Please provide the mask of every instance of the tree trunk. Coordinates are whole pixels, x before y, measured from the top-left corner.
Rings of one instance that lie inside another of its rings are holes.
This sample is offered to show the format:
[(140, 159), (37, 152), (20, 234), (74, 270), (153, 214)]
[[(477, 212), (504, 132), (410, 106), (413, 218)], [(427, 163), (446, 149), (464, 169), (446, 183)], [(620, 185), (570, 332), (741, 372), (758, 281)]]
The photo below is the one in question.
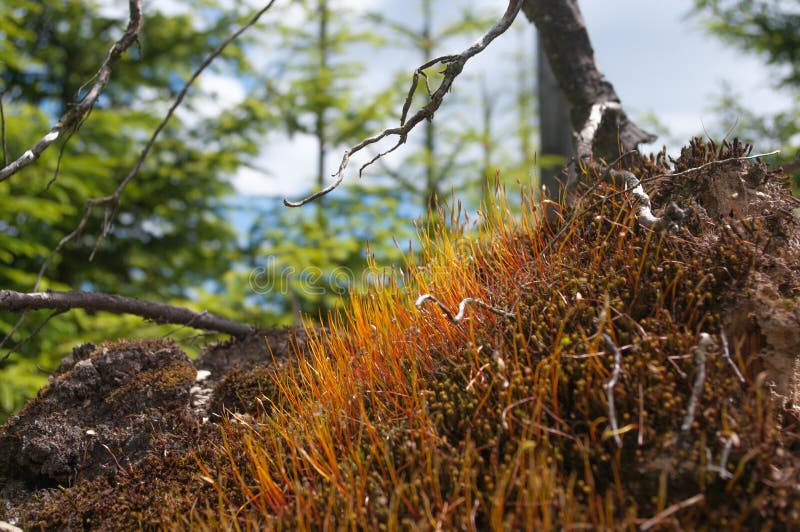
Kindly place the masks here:
[[(325, 163), (328, 147), (325, 111), (325, 105), (320, 105), (315, 114), (315, 135), (317, 143), (317, 185), (320, 189), (324, 187), (326, 182), (325, 169)], [(321, 0), (318, 5), (319, 15), (319, 23), (317, 31), (319, 62), (318, 67), (320, 72), (325, 72), (328, 68), (329, 45), (328, 40), (328, 27), (329, 13), (327, 0)], [(324, 232), (327, 228), (327, 219), (322, 206), (319, 202), (316, 206), (316, 218), (318, 227)]]
[[(527, 18), (535, 24), (539, 32), (541, 44), (557, 82), (569, 104), (572, 128), (576, 135), (576, 150), (581, 159), (595, 158), (614, 159), (622, 153), (635, 148), (638, 144), (655, 140), (654, 136), (643, 131), (630, 120), (619, 105), (620, 100), (613, 87), (598, 70), (586, 27), (577, 0), (524, 0), (522, 8)], [(598, 120), (587, 144), (583, 146), (579, 136), (596, 116)]]
[(563, 170), (567, 162), (575, 155), (569, 106), (554, 76), (542, 46), (541, 35), (537, 33), (537, 84), (539, 108), (540, 151), (539, 156), (540, 182), (544, 195), (552, 199), (558, 199), (560, 187), (567, 184), (563, 174)]
[[(425, 158), (424, 156), (425, 173), (424, 206), (429, 211), (435, 210), (439, 197), (436, 154), (436, 126), (433, 120), (427, 120), (424, 127), (425, 135), (424, 142)], [(423, 18), (423, 25), (421, 33), (422, 39), (421, 49), (423, 62), (428, 62), (433, 56), (433, 49), (432, 6), (430, 0), (423, 0), (422, 4)]]

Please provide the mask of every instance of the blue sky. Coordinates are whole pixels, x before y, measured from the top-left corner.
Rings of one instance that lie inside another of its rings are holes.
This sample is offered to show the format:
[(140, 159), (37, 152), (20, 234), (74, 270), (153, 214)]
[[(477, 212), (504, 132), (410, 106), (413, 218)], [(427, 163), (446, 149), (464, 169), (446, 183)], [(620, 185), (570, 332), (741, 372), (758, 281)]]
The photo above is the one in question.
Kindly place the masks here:
[[(670, 130), (670, 138), (659, 138), (652, 148), (659, 149), (663, 143), (674, 153), (693, 135), (706, 131), (719, 135), (720, 128), (712, 111), (714, 96), (721, 94), (724, 82), (741, 95), (741, 103), (753, 112), (768, 113), (787, 108), (792, 102), (789, 96), (774, 89), (771, 84), (775, 74), (756, 57), (739, 52), (704, 32), (701, 21), (691, 14), (692, 0), (585, 0), (580, 3), (594, 48), (598, 65), (620, 95), (624, 108), (635, 118), (651, 112)], [(309, 188), (314, 170), (314, 139), (297, 136), (290, 140), (275, 134), (268, 140), (254, 170), (243, 170), (233, 179), (238, 191), (247, 195), (299, 195)], [(510, 32), (496, 40), (484, 54), (468, 64), (455, 89), (459, 95), (468, 97), (477, 87), (475, 79), (483, 73), (500, 85), (507, 78), (508, 58), (520, 43), (519, 36)], [(419, 59), (396, 50), (365, 50), (367, 59), (373, 63), (368, 70), (369, 83), (378, 86), (389, 81), (398, 71), (412, 72)], [(237, 79), (207, 72), (200, 80), (202, 88), (217, 95), (200, 106), (203, 113), (214, 114), (242, 99), (245, 91)], [(396, 19), (412, 23), (419, 18), (419, 0), (340, 0), (355, 10), (377, 9)], [(434, 17), (439, 23), (451, 21), (464, 6), (472, 6), (500, 16), (506, 7), (505, 0), (440, 0)], [(515, 24), (524, 28), (531, 43), (535, 34), (521, 13)], [(337, 168), (342, 146), (327, 161), (332, 173)], [(460, 51), (467, 43), (450, 43), (441, 53)], [(160, 9), (171, 10), (172, 1), (155, 3)], [(248, 0), (253, 6), (261, 3)]]

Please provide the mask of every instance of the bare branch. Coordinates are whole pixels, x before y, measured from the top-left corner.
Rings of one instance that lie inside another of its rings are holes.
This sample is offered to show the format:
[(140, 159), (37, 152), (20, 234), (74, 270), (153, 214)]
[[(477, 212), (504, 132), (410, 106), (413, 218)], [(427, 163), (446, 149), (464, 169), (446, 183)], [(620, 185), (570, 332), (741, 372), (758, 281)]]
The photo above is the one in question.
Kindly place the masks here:
[(255, 329), (253, 326), (204, 312), (195, 312), (187, 308), (110, 294), (78, 291), (60, 292), (55, 291), (24, 293), (8, 290), (0, 290), (0, 310), (16, 312), (28, 310), (51, 309), (63, 311), (79, 308), (87, 310), (136, 315), (160, 323), (182, 324), (199, 329), (217, 331), (239, 337), (252, 333)]
[(186, 83), (161, 122), (151, 136), (134, 166), (120, 183), (117, 188), (111, 195), (87, 200), (81, 220), (73, 231), (62, 239), (45, 260), (40, 269), (33, 290), (37, 290), (44, 275), (52, 260), (66, 244), (82, 233), (95, 206), (105, 205), (104, 221), (90, 258), (92, 259), (103, 237), (107, 234), (119, 203), (121, 196), (125, 189), (138, 173), (155, 141), (184, 99), (190, 87), (199, 76), (224, 50), (228, 45), (256, 23), (264, 13), (270, 9), (276, 0), (271, 0), (268, 4), (254, 15), (248, 22), (227, 38), (211, 53), (195, 71)]
[(725, 164), (734, 161), (739, 161), (757, 159), (764, 157), (780, 154), (781, 150), (773, 150), (775, 151), (744, 156), (713, 160), (696, 167), (690, 168), (683, 171), (672, 173), (660, 174), (649, 177), (642, 180), (644, 182), (648, 182), (660, 179), (665, 177), (670, 179), (699, 171), (708, 167)]
[(730, 457), (730, 453), (734, 445), (738, 446), (739, 438), (737, 434), (731, 433), (730, 435), (723, 437), (724, 445), (722, 454), (719, 465), (713, 465), (712, 460), (711, 451), (707, 448), (705, 449), (708, 463), (705, 470), (712, 472), (716, 472), (719, 476), (720, 479), (725, 480), (732, 478), (733, 475), (727, 468), (728, 461)]
[[(365, 169), (406, 142), (408, 134), (423, 120), (430, 120), (441, 105), (446, 95), (450, 90), (454, 81), (462, 71), (467, 61), (484, 50), (493, 40), (508, 29), (522, 6), (523, 0), (509, 0), (508, 7), (502, 18), (479, 40), (460, 54), (442, 56), (428, 61), (415, 70), (407, 97), (404, 103), (399, 127), (389, 128), (371, 137), (365, 139), (345, 151), (333, 183), (313, 194), (296, 202), (284, 198), (284, 204), (289, 207), (300, 207), (325, 195), (336, 189), (342, 182), (351, 156), (369, 146), (389, 137), (397, 137), (396, 143), (390, 148), (377, 155), (359, 168), (359, 177)], [(442, 83), (432, 94), (427, 87), (430, 101), (409, 118), (407, 116), (419, 85), (420, 76), (427, 81), (425, 70), (437, 65), (445, 66)]]
[(596, 103), (591, 106), (588, 117), (580, 131), (576, 132), (576, 151), (579, 161), (585, 162), (591, 159), (592, 155), (592, 147), (601, 124), (607, 113), (614, 115), (619, 115), (622, 111), (621, 103), (614, 101), (604, 101), (606, 102)]
[(471, 298), (466, 298), (461, 301), (458, 308), (458, 313), (455, 315), (441, 302), (437, 298), (430, 294), (425, 294), (418, 297), (415, 303), (416, 308), (421, 308), (428, 301), (434, 302), (451, 321), (458, 324), (464, 317), (467, 305), (474, 304), (496, 314), (500, 315), (512, 320), (516, 320), (516, 314), (491, 306), (479, 299)]
[(93, 107), (110, 80), (112, 67), (126, 50), (137, 40), (142, 26), (142, 0), (129, 0), (129, 21), (123, 36), (110, 47), (95, 77), (95, 81), (84, 97), (75, 105), (67, 110), (52, 129), (38, 141), (34, 147), (26, 151), (16, 160), (6, 165), (4, 148), (4, 166), (0, 170), (0, 182), (4, 181), (25, 167), (36, 161), (46, 149), (56, 141), (63, 133), (76, 127)]
[(588, 153), (597, 158), (612, 159), (622, 151), (634, 149), (640, 143), (654, 141), (655, 137), (643, 131), (630, 121), (621, 106), (620, 99), (613, 87), (599, 71), (585, 22), (581, 13), (578, 0), (524, 0), (522, 9), (527, 17), (536, 24), (543, 53), (547, 58), (553, 74), (570, 107), (570, 115), (579, 161)]

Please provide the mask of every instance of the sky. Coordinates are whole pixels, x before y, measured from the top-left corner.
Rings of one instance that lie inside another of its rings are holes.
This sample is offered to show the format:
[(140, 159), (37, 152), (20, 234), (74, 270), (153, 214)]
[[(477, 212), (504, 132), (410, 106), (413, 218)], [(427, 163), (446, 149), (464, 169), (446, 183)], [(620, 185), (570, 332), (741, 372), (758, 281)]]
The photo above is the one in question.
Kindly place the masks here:
[[(755, 113), (768, 113), (787, 108), (791, 103), (789, 96), (773, 89), (770, 81), (776, 76), (755, 57), (731, 48), (703, 31), (702, 22), (690, 13), (692, 0), (582, 0), (580, 4), (600, 69), (614, 86), (628, 114), (634, 118), (652, 112), (671, 134), (646, 148), (659, 149), (664, 143), (673, 154), (692, 136), (706, 131), (717, 135), (719, 127), (714, 121), (713, 102), (726, 82), (741, 98), (741, 104)], [(315, 146), (312, 138), (300, 136), (289, 139), (271, 136), (253, 168), (241, 170), (233, 179), (238, 193), (245, 195), (296, 196), (306, 191), (313, 181)], [(508, 58), (520, 43), (520, 35), (511, 32), (501, 36), (482, 54), (469, 63), (455, 85), (460, 94), (467, 95), (477, 87), (475, 79), (483, 73), (500, 88), (507, 75)], [(394, 50), (359, 50), (368, 60), (369, 83), (379, 85), (387, 82), (399, 71), (412, 72), (419, 58)], [(200, 79), (201, 86), (218, 96), (201, 104), (201, 111), (210, 115), (221, 112), (242, 100), (247, 92), (238, 79), (206, 72)], [(376, 9), (395, 19), (411, 23), (419, 18), (419, 2), (390, 0), (341, 0), (355, 10)], [(441, 0), (434, 16), (437, 21), (446, 22), (456, 16), (460, 7), (471, 5), (501, 17), (507, 2), (496, 0)], [(521, 13), (514, 25), (522, 26), (532, 44), (534, 31)], [(442, 53), (461, 51), (469, 42), (451, 42)], [(341, 152), (337, 150), (326, 163), (332, 172), (337, 168)], [(171, 1), (158, 3), (160, 9), (170, 10)]]

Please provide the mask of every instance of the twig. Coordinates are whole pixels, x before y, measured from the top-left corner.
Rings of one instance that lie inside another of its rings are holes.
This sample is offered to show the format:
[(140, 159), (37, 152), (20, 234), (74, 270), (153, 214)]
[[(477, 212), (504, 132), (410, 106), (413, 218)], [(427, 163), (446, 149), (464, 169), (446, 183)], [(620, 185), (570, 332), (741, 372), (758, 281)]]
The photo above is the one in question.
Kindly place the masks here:
[[(183, 324), (162, 335), (162, 338), (166, 338), (178, 332), (187, 327), (191, 327), (193, 322), (188, 322), (190, 323)], [(198, 313), (197, 317), (208, 315), (208, 312), (204, 310)]]
[[(13, 336), (16, 332), (22, 325), (27, 317), (27, 313), (23, 311), (20, 316), (20, 317), (12, 328), (5, 336), (0, 343), (0, 349), (2, 349), (5, 345)], [(5, 361), (10, 353), (8, 353), (1, 358), (0, 357), (0, 362)]]
[(653, 517), (642, 523), (639, 527), (640, 531), (644, 532), (658, 525), (666, 519), (682, 509), (692, 506), (704, 500), (704, 494), (701, 493), (690, 498), (670, 506), (657, 514)]
[(732, 359), (730, 355), (729, 346), (726, 334), (724, 329), (720, 329), (720, 334), (723, 350), (723, 356), (732, 368), (734, 371), (737, 377), (742, 384), (746, 383), (746, 380), (742, 374), (738, 367)]
[(11, 354), (19, 351), (20, 347), (32, 338), (38, 334), (51, 319), (65, 312), (65, 310), (56, 309), (41, 322), (35, 328), (32, 332), (12, 347), (9, 350), (5, 355), (4, 353), (2, 360), (4, 360)]
[(643, 179), (642, 182), (647, 182), (666, 177), (671, 178), (684, 175), (695, 172), (710, 166), (727, 163), (733, 161), (754, 159), (779, 154), (781, 150), (775, 150), (771, 152), (751, 155), (735, 157), (725, 159), (710, 161), (699, 166), (675, 173), (660, 174)]
[(735, 434), (725, 437), (724, 441), (725, 441), (720, 463), (717, 467), (710, 462), (712, 462), (711, 451), (706, 447), (706, 454), (709, 465), (707, 465), (706, 470), (718, 473), (719, 477), (724, 480), (732, 478), (733, 474), (727, 470), (727, 465), (732, 447), (737, 440), (738, 442), (738, 438)]
[(102, 239), (107, 233), (118, 206), (121, 195), (130, 182), (134, 179), (157, 138), (187, 94), (190, 87), (199, 76), (223, 51), (230, 43), (255, 24), (264, 13), (271, 8), (276, 0), (271, 0), (268, 4), (254, 15), (248, 22), (227, 38), (211, 53), (195, 71), (185, 84), (163, 119), (151, 136), (133, 167), (111, 195), (99, 198), (89, 199), (86, 203), (82, 218), (74, 230), (60, 240), (58, 244), (45, 260), (40, 269), (33, 290), (37, 290), (44, 275), (52, 260), (66, 244), (81, 234), (87, 223), (94, 206), (106, 205), (103, 224), (90, 257), (90, 261), (93, 258)]
[[(388, 149), (379, 153), (360, 167), (359, 172), (360, 177), (366, 168), (398, 148), (406, 142), (409, 133), (423, 120), (432, 119), (455, 80), (462, 71), (467, 61), (484, 50), (493, 40), (508, 29), (522, 6), (524, 0), (509, 0), (507, 9), (502, 18), (479, 40), (460, 54), (441, 56), (426, 62), (415, 70), (403, 108), (399, 127), (388, 128), (373, 136), (365, 139), (345, 151), (333, 183), (319, 191), (299, 201), (291, 201), (285, 197), (284, 204), (289, 207), (300, 207), (334, 191), (342, 182), (351, 156), (369, 146), (389, 137), (397, 137), (396, 143)], [(408, 114), (421, 77), (427, 86), (427, 77), (424, 71), (436, 65), (444, 65), (443, 79), (436, 91), (429, 95), (429, 102), (409, 118)]]
[(697, 370), (686, 414), (680, 429), (685, 432), (691, 428), (694, 420), (698, 402), (702, 394), (706, 376), (706, 369), (705, 365), (706, 361), (708, 348), (712, 346), (714, 342), (710, 335), (703, 332), (700, 336), (699, 342), (694, 352), (694, 359)]
[(621, 353), (609, 335), (603, 332), (602, 337), (605, 343), (612, 352), (614, 360), (614, 364), (611, 377), (606, 385), (606, 392), (608, 404), (609, 416), (609, 420), (614, 439), (618, 447), (622, 448), (622, 442), (619, 434), (618, 421), (616, 415), (613, 391), (618, 382), (621, 372)]
[(79, 308), (87, 310), (104, 311), (119, 314), (132, 314), (161, 323), (184, 324), (198, 329), (218, 331), (240, 337), (251, 333), (255, 330), (253, 326), (204, 312), (198, 313), (187, 308), (110, 294), (77, 291), (63, 292), (50, 291), (46, 292), (24, 293), (8, 290), (0, 290), (0, 310), (16, 312), (25, 310), (51, 309), (64, 311)]
[[(568, 220), (564, 222), (558, 232), (550, 239), (545, 247), (540, 254), (540, 258), (544, 258), (545, 254), (549, 251), (557, 240), (565, 233), (577, 216), (578, 210), (582, 202), (599, 187), (601, 181), (597, 180), (576, 200), (574, 209)], [(618, 157), (613, 161), (607, 164), (607, 168), (611, 168), (624, 158), (636, 152), (636, 150), (629, 150)]]
[(129, 476), (129, 474), (125, 469), (119, 462), (117, 458), (110, 448), (105, 444), (101, 443), (101, 446), (104, 447), (112, 458), (119, 470), (120, 471), (121, 471), (124, 476)]
[(464, 317), (467, 305), (472, 304), (476, 305), (496, 314), (503, 316), (513, 321), (516, 321), (516, 314), (491, 306), (479, 299), (469, 297), (462, 300), (459, 305), (457, 314), (453, 315), (451, 311), (433, 295), (429, 294), (423, 294), (418, 297), (415, 303), (416, 308), (421, 308), (427, 301), (431, 301), (438, 305), (439, 307), (449, 320), (455, 323), (459, 323)]
[(95, 82), (83, 98), (75, 105), (67, 110), (52, 129), (38, 141), (34, 147), (26, 151), (16, 160), (6, 165), (4, 156), (4, 165), (0, 172), (0, 182), (4, 181), (38, 159), (45, 150), (51, 145), (65, 132), (77, 126), (80, 122), (92, 108), (110, 80), (112, 67), (126, 50), (137, 40), (142, 24), (142, 0), (129, 0), (129, 20), (126, 30), (120, 39), (110, 47), (95, 77)]

